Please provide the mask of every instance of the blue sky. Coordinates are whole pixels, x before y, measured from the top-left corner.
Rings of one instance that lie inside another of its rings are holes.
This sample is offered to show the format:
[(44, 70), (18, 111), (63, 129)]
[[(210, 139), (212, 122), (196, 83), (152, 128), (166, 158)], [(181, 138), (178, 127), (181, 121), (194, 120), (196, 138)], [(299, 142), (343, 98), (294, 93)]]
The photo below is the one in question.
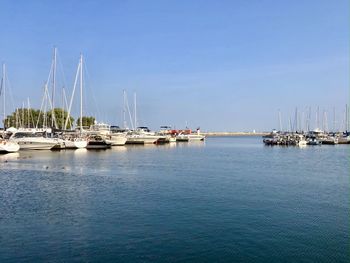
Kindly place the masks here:
[[(333, 106), (337, 109), (337, 123), (340, 124), (349, 95), (349, 2), (344, 0), (328, 1), (189, 1), (140, 1), (2, 1), (0, 12), (1, 21), (0, 60), (6, 62), (13, 96), (13, 103), (8, 99), (7, 112), (19, 105), (29, 97), (32, 105), (39, 108), (42, 95), (42, 86), (47, 78), (50, 67), (53, 46), (57, 46), (59, 58), (58, 86), (66, 86), (70, 94), (80, 53), (84, 54), (87, 72), (84, 110), (87, 114), (96, 116), (98, 120), (115, 124), (122, 124), (122, 90), (127, 90), (131, 104), (133, 92), (137, 92), (139, 124), (156, 129), (161, 125), (171, 125), (180, 128), (186, 125), (193, 128), (200, 126), (203, 130), (243, 131), (254, 130), (270, 130), (278, 127), (278, 109), (281, 109), (283, 126), (287, 126), (289, 116), (293, 117), (296, 106), (301, 112), (310, 106), (314, 112), (317, 106), (328, 112), (329, 127), (333, 119)], [(75, 102), (74, 114), (79, 108)]]

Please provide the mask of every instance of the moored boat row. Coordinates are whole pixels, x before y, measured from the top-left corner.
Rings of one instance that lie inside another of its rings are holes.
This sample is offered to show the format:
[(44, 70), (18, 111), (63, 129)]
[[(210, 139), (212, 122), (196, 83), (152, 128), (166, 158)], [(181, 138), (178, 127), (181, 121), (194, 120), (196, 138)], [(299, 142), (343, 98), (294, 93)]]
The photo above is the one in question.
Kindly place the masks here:
[(348, 132), (340, 133), (328, 133), (317, 129), (312, 131), (306, 132), (288, 132), (272, 131), (269, 135), (263, 136), (263, 144), (270, 146), (278, 145), (285, 146), (291, 146), (320, 145), (327, 145), (346, 144), (350, 144), (350, 135)]
[(159, 144), (179, 142), (201, 141), (205, 140), (205, 136), (200, 134), (200, 131), (194, 132), (190, 130), (162, 130), (158, 132), (152, 132), (146, 127), (140, 127), (135, 130), (126, 130), (120, 129), (116, 126), (112, 127), (106, 124), (100, 123), (92, 126), (87, 130), (80, 131), (54, 132), (50, 129), (20, 129), (10, 128), (2, 133), (0, 140), (0, 153), (4, 153), (15, 152), (19, 150), (51, 150), (74, 149), (86, 148), (89, 149), (106, 149), (115, 146), (122, 146), (126, 144), (136, 144), (140, 145), (153, 144)]

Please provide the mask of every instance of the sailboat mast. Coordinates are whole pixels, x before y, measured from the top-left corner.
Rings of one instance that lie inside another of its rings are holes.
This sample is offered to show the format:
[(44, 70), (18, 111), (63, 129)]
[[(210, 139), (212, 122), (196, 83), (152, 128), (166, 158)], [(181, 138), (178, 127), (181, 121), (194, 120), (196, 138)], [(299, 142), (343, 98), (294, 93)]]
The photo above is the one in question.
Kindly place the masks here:
[(134, 94), (134, 126), (136, 130), (137, 126), (137, 115), (136, 110), (137, 112), (136, 99), (136, 91)]
[(346, 103), (345, 112), (345, 131), (348, 131), (348, 120), (349, 122), (348, 117), (348, 106)]
[(55, 99), (56, 80), (56, 69), (57, 53), (57, 49), (55, 46), (54, 50), (53, 59), (53, 64), (52, 81), (52, 100), (51, 98), (52, 104), (52, 112), (51, 125), (53, 128), (54, 122), (54, 112), (55, 102), (54, 97)]
[(64, 99), (65, 95), (65, 90), (63, 86), (62, 91), (62, 120), (61, 124), (62, 122), (61, 127), (62, 125), (61, 129), (65, 128), (63, 126), (65, 122), (65, 106), (64, 101), (65, 103)]
[(83, 128), (82, 127), (82, 118), (83, 112), (82, 108), (83, 98), (83, 57), (81, 53), (80, 60), (80, 132), (82, 133)]
[(279, 124), (279, 129), (282, 133), (282, 123), (281, 116), (281, 112), (282, 111), (278, 110)]
[(6, 86), (5, 88), (6, 84), (6, 68), (5, 63), (3, 63), (3, 67), (2, 72), (3, 70), (2, 81), (2, 85), (3, 101), (3, 125), (5, 131), (5, 125), (6, 127), (5, 123), (6, 117)]
[(29, 112), (30, 108), (29, 97), (27, 99), (27, 119), (28, 117), (27, 123), (29, 129), (30, 127), (30, 113)]
[(124, 129), (128, 128), (127, 127), (126, 120), (126, 92), (127, 91), (123, 90), (123, 121)]
[(333, 131), (335, 134), (336, 130), (336, 110), (334, 106), (333, 108)]

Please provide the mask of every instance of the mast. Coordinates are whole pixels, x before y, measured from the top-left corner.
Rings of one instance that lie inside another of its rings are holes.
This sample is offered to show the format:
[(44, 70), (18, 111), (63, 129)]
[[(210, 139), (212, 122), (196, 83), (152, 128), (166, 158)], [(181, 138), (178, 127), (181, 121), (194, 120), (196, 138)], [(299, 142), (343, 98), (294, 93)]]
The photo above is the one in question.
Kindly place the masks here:
[(83, 112), (82, 108), (83, 98), (83, 57), (81, 53), (80, 60), (80, 132), (81, 134), (83, 129), (82, 126), (82, 118)]
[(65, 94), (65, 90), (63, 86), (62, 91), (62, 123), (61, 121), (62, 126), (61, 129), (65, 128), (63, 126), (63, 125), (65, 121), (65, 102), (64, 104), (65, 100), (64, 102)]
[(29, 96), (27, 99), (27, 116), (28, 120), (27, 123), (29, 129), (30, 127), (30, 117), (29, 108), (30, 110)]
[(294, 126), (295, 124), (294, 128), (297, 133), (298, 129), (298, 109), (296, 106), (295, 115)]
[(319, 107), (318, 105), (316, 112), (316, 128), (319, 129), (320, 128), (319, 115)]
[(136, 112), (137, 108), (136, 103), (136, 91), (134, 94), (134, 126), (136, 131), (137, 125), (137, 116)]
[(293, 131), (292, 124), (291, 117), (289, 117), (289, 131), (292, 132), (293, 132), (292, 129)]
[[(55, 98), (56, 80), (56, 75), (57, 53), (57, 49), (58, 48), (54, 47), (53, 61), (53, 65), (52, 70), (53, 70), (52, 75), (52, 99), (51, 97), (52, 105), (52, 112), (51, 125), (53, 128), (54, 124), (57, 126), (54, 120), (55, 120), (55, 115), (54, 111), (55, 103), (54, 97)], [(58, 127), (54, 127), (56, 128)]]
[(24, 112), (24, 102), (22, 102), (22, 125), (24, 129), (25, 127), (25, 118), (24, 115), (25, 117)]
[(2, 77), (2, 83), (1, 81), (2, 86), (0, 92), (2, 89), (3, 97), (3, 125), (5, 131), (6, 110), (6, 98), (5, 94), (6, 90), (5, 92), (6, 86), (5, 88), (6, 84), (6, 68), (5, 63), (3, 63), (2, 74), (3, 74)]
[(345, 131), (348, 131), (348, 127), (349, 123), (348, 124), (349, 120), (348, 111), (348, 106), (346, 103), (345, 114)]
[(326, 132), (328, 132), (328, 123), (327, 112), (325, 109), (323, 112), (323, 118), (322, 122), (323, 130)]
[(123, 92), (123, 125), (125, 130), (127, 126), (126, 121), (126, 93), (124, 89)]
[(64, 127), (64, 129), (66, 129), (68, 124), (68, 120), (70, 120), (70, 117), (71, 109), (74, 97), (77, 84), (78, 80), (79, 72), (80, 74), (81, 61), (79, 60), (78, 66), (75, 77), (73, 88), (72, 94), (70, 100), (70, 102), (68, 108), (68, 112)]
[(334, 106), (333, 108), (333, 131), (335, 134), (336, 130), (336, 111)]
[(281, 112), (279, 108), (278, 112), (279, 122), (279, 129), (282, 133), (282, 127)]

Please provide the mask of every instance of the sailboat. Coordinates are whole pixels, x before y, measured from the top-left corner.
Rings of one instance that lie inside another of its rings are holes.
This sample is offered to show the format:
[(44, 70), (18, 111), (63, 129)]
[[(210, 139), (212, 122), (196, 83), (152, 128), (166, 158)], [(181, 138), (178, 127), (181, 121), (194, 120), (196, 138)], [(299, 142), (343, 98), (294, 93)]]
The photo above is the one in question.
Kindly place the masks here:
[[(136, 97), (136, 93), (134, 93), (134, 124), (132, 124), (134, 129), (133, 130), (128, 132), (127, 135), (127, 139), (126, 144), (155, 144), (158, 140), (162, 140), (166, 139), (166, 137), (161, 135), (157, 135), (155, 132), (151, 132), (148, 128), (149, 127), (137, 127), (137, 116)], [(129, 112), (130, 120), (131, 122), (131, 116), (129, 108), (127, 102), (127, 107)]]
[(66, 148), (71, 149), (77, 149), (86, 148), (88, 144), (87, 138), (83, 137), (83, 135), (82, 116), (83, 116), (82, 110), (83, 96), (83, 57), (81, 54), (78, 66), (74, 84), (72, 95), (69, 106), (67, 119), (66, 119), (64, 128), (66, 129), (70, 116), (71, 109), (75, 91), (78, 78), (78, 74), (79, 75), (80, 89), (80, 121), (79, 134), (76, 136), (70, 136), (65, 138), (64, 141)]

